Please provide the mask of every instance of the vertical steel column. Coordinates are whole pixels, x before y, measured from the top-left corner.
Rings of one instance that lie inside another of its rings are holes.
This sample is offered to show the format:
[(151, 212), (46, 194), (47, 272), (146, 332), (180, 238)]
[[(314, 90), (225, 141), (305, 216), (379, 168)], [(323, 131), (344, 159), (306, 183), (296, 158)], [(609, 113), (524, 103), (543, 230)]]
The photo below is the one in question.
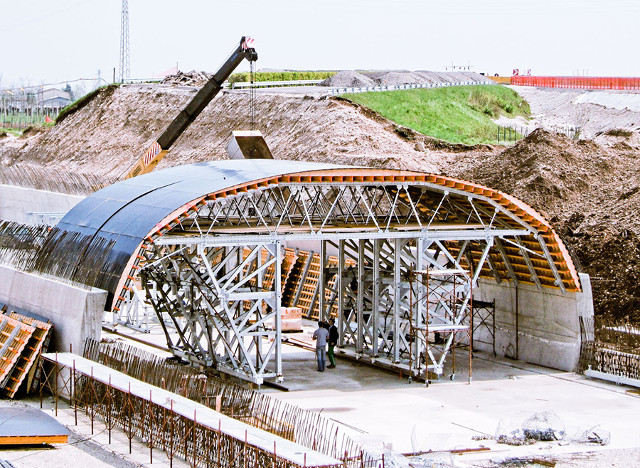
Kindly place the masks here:
[(358, 243), (358, 260), (357, 264), (358, 272), (358, 278), (357, 283), (358, 287), (356, 299), (356, 305), (357, 309), (356, 313), (357, 319), (357, 334), (356, 353), (362, 353), (364, 349), (364, 315), (363, 311), (364, 303), (363, 297), (364, 291), (364, 275), (365, 253), (365, 239), (360, 239)]
[(344, 271), (344, 240), (340, 238), (338, 246), (338, 270), (336, 280), (336, 289), (338, 292), (338, 329), (340, 330), (339, 343), (340, 347), (344, 345), (345, 330), (344, 311), (344, 293), (343, 289), (344, 283), (343, 279)]
[(379, 298), (380, 294), (380, 253), (381, 239), (373, 239), (373, 289), (371, 327), (372, 333), (372, 353), (375, 358), (379, 355), (379, 312), (380, 302)]
[[(256, 279), (257, 291), (264, 291), (264, 271), (259, 268), (262, 266), (262, 258), (263, 250), (265, 253), (265, 261), (268, 261), (270, 251), (265, 245), (258, 250), (256, 257), (256, 269), (259, 271)], [(263, 355), (262, 350), (263, 339), (259, 334), (254, 337), (256, 348), (256, 367), (260, 369), (261, 363), (261, 359)], [(259, 316), (263, 315), (267, 311), (263, 300), (255, 314)], [(276, 313), (275, 321), (277, 345), (280, 343), (278, 331), (278, 327), (279, 313)], [(274, 275), (275, 275), (275, 271), (279, 266), (278, 260), (276, 262), (276, 266), (274, 270)], [(274, 276), (273, 284), (276, 285), (277, 276)], [(276, 245), (276, 249), (279, 253), (278, 245)], [(276, 304), (280, 304), (276, 297)]]
[(276, 256), (274, 277), (275, 297), (275, 304), (276, 344), (275, 355), (276, 361), (276, 382), (280, 383), (283, 379), (282, 370), (282, 337), (281, 314), (281, 307), (282, 291), (281, 278), (282, 248), (280, 240), (275, 242), (275, 252)]
[[(413, 342), (411, 345), (412, 358), (416, 361), (417, 378), (420, 374), (420, 358), (422, 354), (422, 350), (421, 341), (419, 337), (423, 323), (423, 299), (425, 294), (424, 291), (422, 274), (417, 274), (414, 279), (416, 287), (415, 292), (415, 307), (414, 324), (415, 336), (413, 336)], [(423, 238), (416, 238), (416, 258), (415, 269), (418, 271), (422, 271), (424, 266), (423, 263), (423, 259), (424, 243)], [(425, 379), (428, 379), (428, 375), (425, 374)], [(428, 341), (428, 336), (426, 338)]]
[(327, 255), (326, 248), (326, 241), (322, 239), (321, 243), (320, 256), (320, 267), (317, 290), (318, 298), (318, 320), (328, 320), (325, 311), (325, 284), (326, 280), (325, 276), (326, 260)]
[(401, 340), (399, 336), (400, 330), (399, 324), (400, 320), (400, 304), (401, 296), (400, 292), (401, 274), (401, 259), (402, 239), (394, 239), (394, 293), (393, 316), (393, 362), (397, 364), (400, 360), (400, 352)]

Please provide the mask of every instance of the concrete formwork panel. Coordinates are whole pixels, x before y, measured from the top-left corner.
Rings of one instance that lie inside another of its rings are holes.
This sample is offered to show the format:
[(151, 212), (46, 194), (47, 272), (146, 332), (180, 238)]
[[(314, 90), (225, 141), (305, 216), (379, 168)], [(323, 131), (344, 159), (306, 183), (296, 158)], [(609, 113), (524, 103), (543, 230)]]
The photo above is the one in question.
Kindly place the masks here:
[(96, 288), (87, 290), (39, 276), (15, 270), (4, 266), (0, 266), (0, 301), (40, 315), (49, 319), (54, 325), (54, 331), (49, 351), (68, 351), (71, 346), (74, 351), (82, 352), (85, 340), (89, 338), (96, 340), (100, 339), (102, 317), (107, 297), (107, 292)]
[[(574, 371), (577, 365), (580, 353), (580, 330), (579, 317), (593, 316), (593, 299), (588, 275), (582, 273), (580, 277), (584, 293), (562, 292), (556, 289), (546, 288), (539, 289), (534, 285), (520, 283), (517, 287), (511, 282), (498, 284), (485, 279), (479, 279), (477, 288), (474, 292), (474, 299), (489, 301), (495, 299), (496, 347), (497, 354), (552, 368), (569, 371)], [(486, 342), (486, 331), (481, 328), (474, 333)], [(482, 343), (476, 343), (479, 349), (491, 351), (490, 346)]]

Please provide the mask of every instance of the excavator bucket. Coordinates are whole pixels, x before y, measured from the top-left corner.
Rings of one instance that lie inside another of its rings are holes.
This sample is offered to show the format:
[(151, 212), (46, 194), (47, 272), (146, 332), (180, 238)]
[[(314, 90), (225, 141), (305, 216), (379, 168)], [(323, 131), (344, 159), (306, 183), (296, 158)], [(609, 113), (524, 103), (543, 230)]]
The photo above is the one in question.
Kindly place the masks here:
[(248, 131), (233, 131), (232, 136), (226, 147), (227, 153), (230, 159), (274, 159), (272, 154), (260, 131), (250, 130)]

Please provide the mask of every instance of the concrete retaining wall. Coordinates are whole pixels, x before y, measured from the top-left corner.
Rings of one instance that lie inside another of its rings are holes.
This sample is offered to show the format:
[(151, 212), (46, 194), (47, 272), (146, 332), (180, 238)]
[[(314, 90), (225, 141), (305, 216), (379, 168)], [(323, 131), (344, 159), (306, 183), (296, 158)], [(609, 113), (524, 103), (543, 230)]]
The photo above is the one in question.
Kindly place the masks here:
[(102, 316), (107, 297), (107, 292), (96, 288), (87, 290), (59, 282), (43, 277), (15, 270), (4, 266), (0, 266), (0, 302), (32, 312), (48, 318), (54, 325), (54, 332), (52, 341), (49, 349), (53, 351), (69, 351), (70, 344), (74, 352), (82, 353), (86, 338), (100, 340)]
[(55, 224), (62, 214), (67, 212), (78, 203), (86, 197), (82, 196), (70, 195), (28, 188), (4, 185), (0, 185), (0, 219), (9, 221), (13, 221), (25, 224)]
[[(578, 362), (580, 350), (580, 335), (579, 316), (588, 317), (593, 316), (593, 302), (589, 275), (579, 274), (584, 293), (563, 293), (559, 290), (547, 288), (538, 289), (535, 285), (521, 284), (516, 288), (511, 282), (499, 284), (488, 280), (480, 280), (477, 288), (474, 292), (474, 298), (489, 302), (495, 299), (496, 341), (496, 354), (519, 359), (531, 363), (567, 371), (574, 371)], [(491, 340), (486, 329), (481, 328), (473, 335), (484, 342)], [(491, 346), (483, 343), (476, 343), (477, 348), (487, 351), (492, 351)]]

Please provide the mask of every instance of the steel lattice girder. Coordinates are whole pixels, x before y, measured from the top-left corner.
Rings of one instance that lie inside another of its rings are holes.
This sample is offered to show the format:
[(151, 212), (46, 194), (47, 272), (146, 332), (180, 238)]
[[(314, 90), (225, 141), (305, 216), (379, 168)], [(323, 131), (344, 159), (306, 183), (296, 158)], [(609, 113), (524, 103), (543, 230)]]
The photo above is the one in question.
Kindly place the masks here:
[[(239, 258), (240, 250), (272, 248), (271, 255), (279, 269), (280, 243), (293, 240), (315, 240), (322, 244), (323, 273), (326, 261), (326, 243), (332, 243), (340, 252), (337, 280), (328, 302), (323, 294), (319, 294), (321, 316), (327, 316), (337, 299), (339, 323), (344, 347), (353, 346), (356, 353), (383, 356), (395, 365), (419, 361), (422, 351), (417, 339), (410, 338), (411, 330), (425, 322), (420, 316), (411, 321), (409, 272), (419, 265), (440, 269), (452, 264), (459, 269), (472, 267), (474, 282), (487, 264), (497, 279), (517, 279), (506, 244), (519, 246), (532, 280), (537, 277), (536, 267), (530, 257), (535, 256), (550, 265), (554, 263), (551, 253), (543, 247), (535, 252), (526, 245), (533, 239), (543, 245), (544, 240), (530, 223), (507, 210), (491, 198), (429, 183), (400, 184), (394, 183), (327, 184), (309, 182), (260, 186), (221, 198), (212, 198), (179, 220), (161, 236), (147, 239), (149, 247), (142, 250), (144, 275), (149, 294), (155, 291), (154, 306), (159, 317), (170, 318), (178, 333), (178, 340), (172, 339), (167, 331), (167, 339), (177, 354), (259, 383), (265, 378), (281, 375), (279, 312), (281, 288), (279, 273), (271, 291), (252, 290), (236, 292), (260, 276)], [(349, 257), (357, 266), (355, 281), (361, 286), (348, 293), (344, 268)], [(555, 284), (562, 284), (557, 269), (549, 265)], [(433, 358), (433, 368), (441, 372), (443, 361)], [(270, 319), (275, 320), (275, 331), (263, 326)], [(498, 253), (488, 254), (495, 242), (499, 246)], [(417, 254), (417, 245), (427, 245), (421, 255)], [(275, 370), (266, 366), (275, 355)], [(265, 352), (261, 349), (265, 340), (271, 344)], [(470, 307), (466, 298), (461, 310)]]
[[(239, 243), (235, 245), (169, 248), (157, 246), (153, 254), (157, 259), (141, 271), (144, 285), (163, 326), (168, 343), (174, 353), (192, 362), (209, 366), (214, 365), (220, 370), (260, 384), (267, 378), (282, 376), (280, 349), (280, 315), (281, 283), (280, 278), (281, 250), (279, 242), (250, 245)], [(272, 287), (265, 288), (265, 276), (270, 267), (274, 270)], [(275, 356), (275, 367), (269, 365)], [(173, 329), (167, 327), (166, 321), (170, 322)]]
[[(377, 240), (340, 240), (337, 244), (329, 242), (339, 251), (338, 280), (333, 287), (338, 298), (338, 327), (340, 331), (340, 346), (346, 351), (410, 371), (415, 376), (425, 375), (427, 367), (440, 376), (443, 372), (445, 360), (455, 342), (453, 333), (448, 333), (436, 356), (434, 347), (428, 348), (426, 338), (415, 331), (425, 330), (429, 323), (441, 333), (453, 330), (462, 331), (468, 329), (471, 308), (472, 282), (478, 278), (468, 272), (464, 273), (452, 283), (449, 277), (432, 280), (430, 290), (420, 282), (413, 282), (414, 271), (420, 271), (424, 268), (436, 273), (450, 271), (465, 272), (458, 261), (449, 253), (441, 242), (419, 238), (413, 239)], [(343, 267), (349, 259), (358, 263), (357, 272)], [(331, 310), (331, 303), (324, 308), (326, 318)], [(484, 243), (486, 253), (491, 246), (491, 241)], [(439, 296), (446, 296), (446, 300), (438, 300)], [(429, 362), (422, 358), (428, 354)]]

